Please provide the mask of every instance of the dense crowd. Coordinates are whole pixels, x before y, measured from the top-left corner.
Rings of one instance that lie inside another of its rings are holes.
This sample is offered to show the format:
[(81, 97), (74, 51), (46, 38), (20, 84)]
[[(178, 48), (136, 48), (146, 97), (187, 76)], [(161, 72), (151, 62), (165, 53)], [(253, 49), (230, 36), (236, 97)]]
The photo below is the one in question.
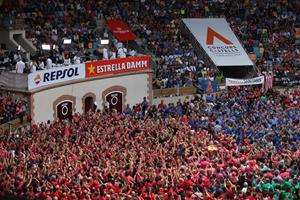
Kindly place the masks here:
[[(254, 87), (232, 88), (217, 94), (208, 94), (204, 98), (197, 96), (191, 99), (185, 99), (174, 104), (165, 105), (163, 101), (156, 107), (144, 102), (131, 108), (127, 107), (123, 113), (107, 110), (88, 113), (84, 115), (75, 114), (71, 121), (59, 121), (43, 123), (22, 128), (10, 133), (0, 131), (0, 198), (39, 199), (138, 199), (245, 199), (264, 199), (268, 200), (287, 199), (300, 199), (300, 111), (299, 107), (300, 90), (286, 91), (282, 94), (277, 91), (262, 93), (260, 89)], [(86, 49), (98, 50), (101, 38), (108, 38), (108, 28), (100, 25), (102, 19), (118, 18), (127, 22), (131, 29), (143, 42), (145, 47), (155, 55), (158, 67), (155, 71), (154, 87), (159, 88), (191, 86), (201, 78), (216, 79), (218, 71), (207, 64), (188, 36), (181, 28), (181, 18), (198, 17), (225, 17), (249, 53), (254, 54), (258, 73), (273, 71), (277, 78), (299, 73), (300, 67), (299, 39), (295, 38), (292, 30), (299, 25), (300, 3), (296, 1), (230, 1), (218, 0), (196, 1), (156, 1), (144, 0), (131, 2), (82, 0), (47, 1), (4, 1), (1, 7), (2, 15), (12, 15), (17, 18), (24, 18), (26, 35), (41, 51), (41, 45), (46, 43), (56, 47), (49, 55), (39, 54), (28, 63), (28, 71), (49, 68), (53, 63), (65, 65), (72, 63), (83, 62), (82, 58), (97, 55), (97, 51), (90, 52)], [(0, 95), (0, 124), (25, 115), (27, 108), (26, 102), (8, 95)], [(6, 66), (12, 60), (24, 72), (25, 64), (17, 53), (0, 51), (0, 65)], [(107, 59), (119, 56), (107, 53), (107, 48), (101, 55)], [(64, 38), (71, 38), (73, 43), (69, 46), (63, 45)], [(108, 48), (117, 52), (118, 41)]]
[(42, 123), (10, 134), (1, 134), (0, 153), (0, 197), (18, 197), (22, 199), (161, 199), (266, 199), (300, 199), (300, 170), (300, 151), (299, 147), (300, 135), (299, 91), (287, 92), (281, 95), (274, 91), (263, 94), (259, 89), (247, 88), (240, 89), (236, 88), (219, 94), (206, 96), (204, 99), (198, 96), (180, 101), (175, 105), (165, 105), (162, 101), (157, 107), (147, 104), (137, 105), (133, 108), (127, 107), (123, 113), (99, 111), (94, 113), (90, 112), (85, 115), (75, 114), (72, 121)]
[[(92, 60), (109, 59), (117, 58), (120, 51), (120, 46), (119, 42), (112, 39), (108, 45), (101, 45), (101, 39), (109, 39), (108, 28), (103, 24), (104, 16), (108, 15), (112, 2), (108, 1), (52, 1), (48, 6), (48, 2), (32, 1), (23, 0), (25, 1), (4, 1), (0, 7), (1, 11), (0, 20), (7, 15), (14, 19), (22, 19), (23, 23), (23, 27), (26, 31), (26, 36), (37, 48), (37, 53), (29, 59), (23, 60), (27, 66), (25, 72), (29, 73), (34, 65), (35, 70), (41, 70), (46, 68), (48, 59), (51, 59), (53, 66), (64, 66)], [(18, 54), (18, 51), (8, 53), (13, 55), (8, 57), (7, 55), (4, 66), (8, 69), (14, 68), (19, 59), (15, 58), (14, 54)], [(136, 53), (132, 49), (128, 49), (125, 56), (131, 56)], [(71, 39), (71, 44), (65, 44), (64, 39)], [(46, 50), (41, 47), (46, 44), (51, 48)], [(122, 49), (126, 46), (122, 44)], [(107, 53), (107, 57), (104, 55)]]
[(9, 94), (10, 95), (2, 95), (0, 92), (0, 125), (6, 123), (10, 121), (19, 118), (23, 123), (23, 119), (24, 117), (27, 113), (27, 106), (28, 108), (27, 102), (25, 99), (19, 98)]
[(30, 39), (37, 48), (41, 49), (43, 44), (56, 45), (57, 49), (63, 47), (63, 39), (72, 39), (72, 48), (68, 49), (78, 53), (85, 48), (87, 48), (90, 42), (96, 42), (103, 37), (104, 30), (100, 30), (101, 26), (97, 26), (96, 22), (102, 18), (102, 9), (105, 9), (101, 4), (96, 6), (92, 4), (94, 1), (50, 1), (52, 2), (30, 1), (25, 0), (23, 1), (4, 1), (1, 6), (3, 15), (10, 15), (15, 18), (20, 18), (24, 20), (24, 27), (26, 31), (26, 37)]
[[(299, 2), (291, 1), (222, 1), (173, 1), (167, 3), (163, 1), (143, 1), (139, 4), (124, 3), (122, 6), (121, 18), (125, 18), (134, 30), (141, 38), (145, 38), (148, 48), (157, 56), (160, 68), (156, 72), (156, 82), (154, 83), (156, 87), (173, 87), (176, 85), (183, 86), (190, 78), (195, 81), (200, 77), (204, 77), (212, 79), (217, 74), (215, 69), (203, 62), (202, 57), (191, 42), (180, 26), (181, 18), (206, 17), (226, 17), (233, 30), (238, 36), (243, 44), (247, 52), (254, 56), (257, 69), (259, 73), (272, 71), (279, 78), (286, 75), (300, 72), (300, 55), (299, 50), (300, 38), (295, 38), (294, 32), (294, 28), (299, 26), (299, 11), (300, 6)], [(140, 12), (145, 10), (148, 12)]]
[[(253, 60), (256, 64), (258, 73), (273, 71), (277, 79), (291, 74), (300, 73), (299, 50), (300, 39), (295, 37), (294, 28), (299, 27), (299, 17), (300, 3), (296, 1), (251, 1), (247, 0), (239, 1), (211, 1), (170, 1), (172, 2), (146, 0), (130, 2), (92, 0), (86, 1), (52, 1), (50, 5), (45, 2), (23, 0), (25, 1), (4, 1), (1, 7), (4, 15), (11, 15), (17, 18), (24, 19), (27, 37), (31, 39), (36, 46), (40, 48), (43, 43), (56, 45), (58, 56), (62, 57), (62, 53), (66, 50), (72, 52), (71, 56), (88, 56), (93, 53), (87, 49), (99, 49), (99, 40), (108, 37), (108, 27), (98, 24), (104, 19), (118, 18), (127, 22), (134, 33), (144, 42), (143, 46), (155, 55), (158, 66), (155, 70), (154, 88), (168, 88), (178, 86), (190, 86), (203, 77), (212, 80), (219, 75), (218, 70), (208, 64), (191, 40), (186, 32), (182, 31), (181, 18), (202, 17), (226, 17), (233, 30), (237, 34), (248, 53), (252, 54)], [(72, 38), (72, 45), (68, 47), (63, 44), (63, 38)], [(116, 47), (110, 46), (110, 52), (117, 51)]]
[(188, 33), (184, 32), (181, 26), (181, 19), (191, 17), (203, 17), (204, 7), (203, 7), (197, 3), (193, 4), (189, 1), (174, 1), (170, 2), (158, 1), (143, 1), (139, 4), (125, 3), (120, 3), (120, 7), (123, 8), (120, 12), (120, 18), (128, 22), (134, 32), (145, 41), (145, 45), (156, 57), (158, 66), (155, 70), (155, 75), (154, 88), (167, 88), (187, 86), (191, 86), (203, 77), (213, 80), (218, 73), (217, 69), (207, 64), (203, 56), (193, 43)]

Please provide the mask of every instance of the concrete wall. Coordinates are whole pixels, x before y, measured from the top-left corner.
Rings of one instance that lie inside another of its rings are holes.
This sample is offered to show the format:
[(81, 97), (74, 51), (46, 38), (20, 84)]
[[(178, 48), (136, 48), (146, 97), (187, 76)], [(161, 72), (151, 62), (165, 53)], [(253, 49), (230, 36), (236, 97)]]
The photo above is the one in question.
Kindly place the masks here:
[(28, 52), (32, 55), (36, 55), (35, 54), (37, 50), (36, 48), (32, 43), (32, 42), (26, 39), (25, 31), (23, 30), (13, 30), (15, 31), (10, 31), (10, 35), (11, 34), (13, 35), (13, 39), (24, 49), (24, 51)]
[(143, 101), (143, 97), (148, 97), (149, 101), (151, 99), (152, 91), (150, 73), (146, 73), (144, 74), (137, 74), (118, 77), (88, 81), (77, 83), (67, 85), (50, 89), (43, 90), (36, 93), (32, 94), (31, 99), (31, 104), (32, 110), (31, 114), (33, 119), (35, 123), (44, 122), (55, 119), (55, 107), (54, 102), (61, 98), (64, 96), (68, 96), (75, 101), (74, 103), (75, 105), (73, 111), (83, 113), (83, 98), (86, 94), (91, 93), (95, 95), (98, 108), (102, 109), (103, 101), (102, 96), (104, 91), (114, 86), (120, 86), (126, 88), (127, 92), (125, 99), (125, 105), (127, 104), (134, 105)]
[(27, 90), (28, 86), (27, 84), (28, 82), (28, 75), (26, 74), (20, 74), (13, 72), (2, 72), (0, 75), (0, 87), (10, 88), (19, 89)]
[(156, 98), (153, 100), (153, 104), (155, 105), (159, 105), (161, 102), (162, 99), (167, 106), (170, 103), (172, 103), (176, 105), (176, 104), (180, 98), (181, 102), (182, 102), (186, 99), (184, 98), (188, 98), (190, 99), (195, 95), (187, 95), (183, 96), (179, 96), (169, 97)]
[(16, 51), (18, 49), (18, 45), (16, 41), (12, 40), (11, 40), (10, 36), (9, 31), (5, 30), (0, 30), (0, 42), (1, 44), (5, 44), (7, 49)]
[(15, 51), (17, 50), (19, 45), (21, 46), (21, 52), (28, 52), (32, 54), (32, 55), (35, 54), (36, 50), (36, 48), (32, 43), (32, 42), (26, 39), (25, 30), (0, 30), (0, 43), (1, 43), (5, 44), (7, 49)]

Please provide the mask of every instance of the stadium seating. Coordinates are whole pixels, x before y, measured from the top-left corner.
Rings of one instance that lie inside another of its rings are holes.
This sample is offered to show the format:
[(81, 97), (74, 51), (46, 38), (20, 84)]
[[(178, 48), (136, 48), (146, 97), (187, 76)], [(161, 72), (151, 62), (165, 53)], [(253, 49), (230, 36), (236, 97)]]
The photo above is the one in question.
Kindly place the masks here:
[[(16, 19), (24, 19), (26, 25), (27, 37), (33, 40), (36, 46), (40, 48), (43, 43), (61, 45), (63, 38), (73, 38), (72, 49), (72, 54), (84, 55), (90, 49), (94, 49), (106, 30), (100, 29), (95, 22), (104, 19), (119, 18), (127, 22), (135, 34), (143, 41), (145, 45), (157, 58), (158, 67), (155, 71), (156, 78), (165, 81), (164, 85), (154, 85), (155, 88), (185, 87), (191, 81), (197, 84), (197, 79), (202, 76), (213, 78), (218, 72), (212, 67), (203, 62), (203, 56), (197, 52), (192, 43), (181, 30), (180, 25), (181, 18), (196, 17), (226, 17), (231, 26), (242, 42), (255, 63), (259, 73), (266, 71), (273, 71), (278, 78), (286, 74), (285, 65), (290, 65), (292, 73), (299, 71), (299, 46), (297, 36), (297, 11), (300, 5), (296, 2), (278, 3), (272, 1), (264, 2), (254, 2), (246, 1), (240, 4), (234, 1), (206, 1), (202, 2), (178, 1), (166, 5), (162, 2), (145, 1), (133, 3), (113, 1), (105, 2), (98, 0), (95, 6), (91, 6), (92, 1), (66, 1), (63, 5), (58, 1), (54, 1), (53, 5), (49, 6), (35, 1), (24, 1), (22, 5), (5, 1), (0, 8), (6, 13), (12, 12)], [(62, 50), (66, 48), (62, 46)]]
[[(192, 99), (184, 98), (173, 104), (165, 105), (163, 101), (158, 105), (149, 105), (147, 101), (127, 108), (121, 114), (116, 111), (100, 110), (84, 114), (74, 113), (72, 120), (45, 122), (38, 124), (27, 124), (23, 127), (11, 132), (0, 128), (0, 199), (44, 199), (48, 200), (87, 199), (98, 200), (119, 199), (154, 200), (159, 199), (170, 200), (191, 199), (218, 200), (224, 199), (255, 200), (300, 199), (300, 89), (287, 88), (283, 91), (271, 90), (264, 92), (256, 86), (230, 87), (226, 91), (205, 94), (204, 99), (196, 95)], [(273, 72), (277, 81), (299, 76), (300, 69), (299, 34), (298, 30), (300, 5), (299, 1), (264, 1), (252, 0), (236, 1), (232, 0), (178, 1), (143, 0), (139, 1), (51, 0), (53, 1), (20, 0), (18, 1), (1, 1), (0, 6), (2, 17), (6, 15), (18, 21), (17, 26), (25, 26), (27, 36), (41, 50), (41, 45), (45, 43), (56, 46), (60, 54), (67, 52), (89, 59), (95, 53), (100, 39), (108, 32), (107, 27), (98, 28), (99, 21), (106, 19), (117, 18), (126, 22), (138, 37), (142, 45), (153, 54), (158, 65), (154, 70), (155, 75), (153, 84), (156, 89), (154, 96), (179, 95), (198, 92), (193, 86), (209, 80), (221, 79), (216, 69), (206, 63), (204, 57), (198, 52), (191, 41), (180, 28), (181, 18), (204, 17), (225, 17), (255, 63), (259, 74)], [(28, 102), (10, 94), (4, 95), (0, 94), (0, 124), (25, 116), (28, 112)], [(6, 66), (8, 62), (16, 63), (18, 56), (16, 52), (0, 51), (1, 65)], [(68, 47), (62, 44), (63, 38), (72, 38), (74, 42)], [(33, 60), (42, 61), (46, 58), (40, 51)]]

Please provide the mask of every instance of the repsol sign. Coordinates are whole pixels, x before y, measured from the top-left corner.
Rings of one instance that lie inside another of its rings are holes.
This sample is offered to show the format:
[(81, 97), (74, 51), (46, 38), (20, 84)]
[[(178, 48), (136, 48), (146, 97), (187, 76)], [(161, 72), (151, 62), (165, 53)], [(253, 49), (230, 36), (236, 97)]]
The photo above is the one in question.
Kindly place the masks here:
[(45, 73), (43, 77), (43, 82), (53, 81), (61, 79), (70, 78), (77, 76), (79, 76), (78, 68), (77, 67), (75, 68), (71, 68), (59, 70)]
[(63, 82), (68, 81), (80, 79), (84, 79), (85, 77), (85, 69), (84, 64), (80, 64), (78, 65), (73, 65), (65, 67), (57, 67), (47, 70), (37, 71), (28, 75), (28, 88), (29, 90), (44, 86)]

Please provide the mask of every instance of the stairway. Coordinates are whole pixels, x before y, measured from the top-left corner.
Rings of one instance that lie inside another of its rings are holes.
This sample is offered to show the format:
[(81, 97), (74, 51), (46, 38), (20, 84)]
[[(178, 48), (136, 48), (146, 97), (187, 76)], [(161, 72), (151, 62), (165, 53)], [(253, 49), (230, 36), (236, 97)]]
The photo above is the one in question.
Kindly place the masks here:
[(26, 38), (25, 34), (25, 30), (0, 30), (0, 44), (5, 44), (7, 49), (13, 51), (19, 50), (18, 49), (19, 45), (20, 47), (20, 51), (23, 53), (29, 53), (34, 56), (37, 50), (36, 48), (32, 43), (32, 42), (27, 39)]

